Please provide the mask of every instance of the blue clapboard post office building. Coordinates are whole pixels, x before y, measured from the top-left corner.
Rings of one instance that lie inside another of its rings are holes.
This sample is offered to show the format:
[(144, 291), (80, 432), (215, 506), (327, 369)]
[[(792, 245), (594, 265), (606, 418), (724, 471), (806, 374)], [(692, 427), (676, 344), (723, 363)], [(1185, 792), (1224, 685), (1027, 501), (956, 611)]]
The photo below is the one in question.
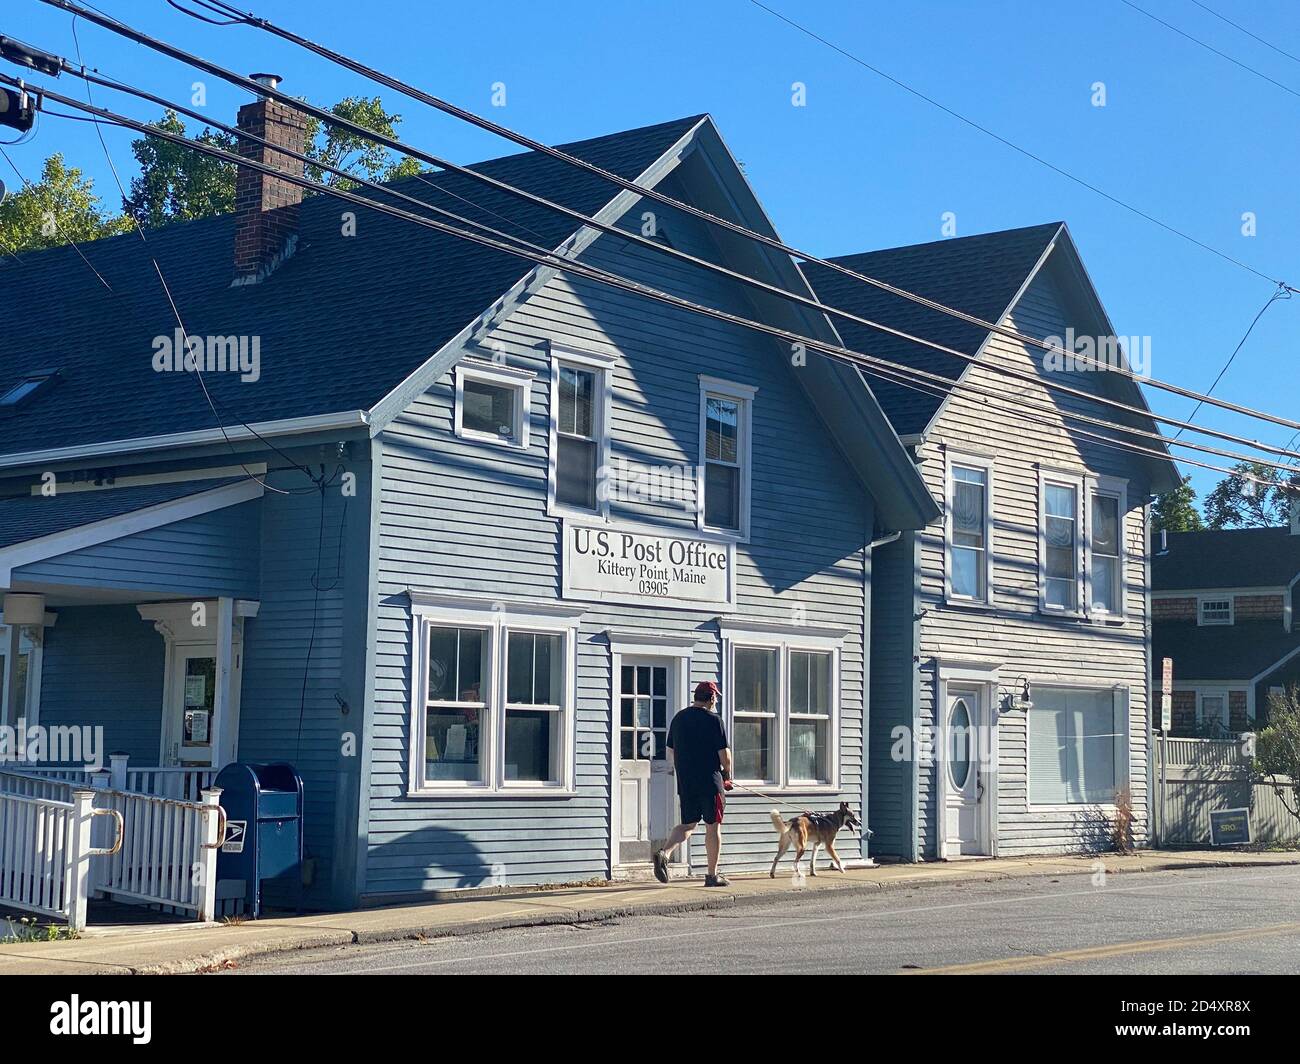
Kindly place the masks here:
[[(78, 788), (92, 781), (124, 815), (124, 847), (90, 875), (95, 893), (211, 914), (179, 872), (221, 840), (208, 786), (230, 761), (290, 761), (304, 776), (307, 902), (318, 907), (382, 903), (436, 891), (605, 879), (641, 869), (676, 817), (664, 734), (696, 681), (719, 680), (740, 785), (727, 807), (726, 868), (766, 868), (776, 845), (768, 809), (854, 806), (895, 857), (1078, 847), (1071, 719), (1137, 720), (1143, 711), (1113, 693), (1146, 673), (1140, 520), (1150, 469), (1124, 493), (1074, 452), (995, 458), (1002, 444), (957, 426), (941, 441), (892, 393), (888, 412), (856, 369), (773, 335), (452, 237), (242, 168), (234, 214), (119, 238), (7, 260), (0, 320), (0, 582), (6, 610), (4, 724), (81, 735), (98, 753), (0, 765), (0, 797), (25, 817), (65, 815)], [(874, 342), (807, 308), (663, 251), (671, 248), (807, 297), (849, 298), (775, 251), (536, 152), (482, 162), (476, 169), (631, 234), (626, 239), (454, 174), (405, 180), (401, 192), (667, 294), (803, 336), (869, 351)], [(568, 145), (569, 152), (763, 234), (774, 231), (710, 119), (702, 116)], [(892, 752), (896, 727), (933, 724), (963, 691), (970, 724), (998, 727), (998, 691), (1022, 672), (1055, 685), (1036, 692), (1050, 736), (1023, 717), (1002, 732), (1002, 768), (974, 826), (974, 785)], [(1015, 241), (994, 312), (1043, 313), (1056, 293), (1083, 308), (1070, 250), (1046, 273), (1038, 261), (1069, 238), (1051, 231)], [(1032, 579), (1041, 542), (1058, 547), (1058, 484), (1072, 489), (1072, 570), (1040, 600)], [(265, 98), (241, 110), (240, 126), (293, 149), (303, 141), (301, 116)], [(1102, 519), (1125, 523), (1109, 616), (1097, 617), (1097, 531)], [(946, 496), (985, 475), (981, 525), (968, 492), (959, 496), (963, 549), (982, 533), (984, 555), (945, 556)], [(1138, 771), (1145, 732), (1110, 741), (1111, 785)], [(1034, 757), (1059, 754), (1060, 777), (1036, 791)], [(868, 857), (864, 839), (840, 837), (847, 861)], [(1088, 801), (1111, 800), (1090, 760)], [(240, 150), (284, 166), (286, 158), (248, 140)], [(185, 327), (182, 334), (150, 258), (166, 277)], [(988, 575), (958, 585), (953, 564)], [(55, 913), (66, 897), (26, 902)]]

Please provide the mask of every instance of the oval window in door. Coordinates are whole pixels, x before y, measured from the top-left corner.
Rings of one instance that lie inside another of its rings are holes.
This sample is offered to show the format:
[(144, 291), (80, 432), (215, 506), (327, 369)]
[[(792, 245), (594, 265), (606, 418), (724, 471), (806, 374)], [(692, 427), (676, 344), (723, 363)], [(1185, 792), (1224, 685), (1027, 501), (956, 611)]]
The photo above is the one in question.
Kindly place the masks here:
[(958, 699), (954, 702), (949, 719), (949, 732), (950, 754), (948, 761), (950, 778), (953, 788), (958, 791), (963, 790), (968, 780), (971, 767), (971, 717), (964, 699)]

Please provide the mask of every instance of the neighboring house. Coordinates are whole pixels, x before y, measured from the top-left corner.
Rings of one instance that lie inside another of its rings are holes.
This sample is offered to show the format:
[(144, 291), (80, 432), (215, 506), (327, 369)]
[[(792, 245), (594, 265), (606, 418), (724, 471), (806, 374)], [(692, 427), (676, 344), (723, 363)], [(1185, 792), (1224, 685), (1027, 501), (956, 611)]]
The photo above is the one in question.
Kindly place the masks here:
[(1154, 542), (1152, 555), (1153, 685), (1159, 691), (1163, 658), (1173, 661), (1172, 734), (1179, 736), (1225, 737), (1256, 729), (1267, 717), (1268, 696), (1300, 682), (1300, 634), (1295, 628), (1296, 589), (1300, 579), (1300, 520), (1288, 527), (1164, 533)]
[[(849, 346), (924, 369), (988, 394), (959, 393), (946, 386), (908, 387), (870, 377), (872, 388), (944, 510), (944, 517), (873, 552), (870, 797), (874, 851), (910, 859), (1073, 850), (1110, 845), (1104, 820), (1121, 789), (1130, 791), (1139, 841), (1148, 834), (1148, 572), (1145, 525), (1149, 497), (1177, 485), (1176, 469), (1157, 440), (1150, 458), (1103, 445), (1062, 415), (1076, 412), (1153, 430), (1150, 417), (1121, 414), (1086, 396), (1109, 397), (1146, 410), (1137, 384), (1118, 374), (1044, 367), (1044, 352), (862, 284), (824, 267), (810, 266), (806, 272), (822, 301), (979, 358), (977, 364), (840, 319), (834, 321)], [(1040, 339), (1115, 336), (1064, 224), (1052, 224), (843, 257), (842, 265)], [(1049, 380), (1085, 391), (1085, 397), (1063, 396), (1043, 386)], [(993, 364), (1028, 372), (1027, 383), (993, 371)]]
[[(564, 275), (323, 196), (300, 198), (289, 184), (241, 170), (237, 214), (82, 246), (54, 250), (0, 264), (6, 298), (0, 310), (0, 581), (9, 609), (45, 612), (16, 635), (25, 669), (4, 709), (6, 723), (102, 726), (107, 749), (127, 754), (140, 790), (171, 774), (189, 795), (227, 761), (289, 760), (304, 774), (311, 906), (383, 902), (438, 889), (588, 880), (643, 866), (675, 815), (663, 735), (695, 681), (720, 678), (740, 782), (766, 795), (734, 794), (728, 812), (726, 867), (766, 867), (776, 842), (767, 813), (774, 799), (804, 808), (867, 805), (866, 751), (872, 610), (891, 599), (871, 594), (872, 542), (933, 523), (939, 509), (869, 389), (853, 369), (813, 354), (805, 365), (773, 338)], [(452, 174), (404, 182), (404, 192), (695, 300), (834, 342), (826, 318), (550, 213)], [(709, 118), (697, 117), (569, 145), (581, 157), (767, 233), (773, 231)], [(647, 221), (639, 197), (530, 152), (480, 164), (491, 175), (641, 232)], [(791, 261), (656, 205), (655, 231), (667, 243), (800, 292), (809, 290)], [(211, 368), (202, 376), (224, 429), (193, 373), (155, 368), (178, 330), (149, 258), (155, 255), (191, 337), (244, 341), (244, 374)], [(264, 100), (242, 109), (239, 122), (285, 144), (302, 143), (298, 116)], [(846, 860), (865, 856), (861, 839), (840, 838)]]

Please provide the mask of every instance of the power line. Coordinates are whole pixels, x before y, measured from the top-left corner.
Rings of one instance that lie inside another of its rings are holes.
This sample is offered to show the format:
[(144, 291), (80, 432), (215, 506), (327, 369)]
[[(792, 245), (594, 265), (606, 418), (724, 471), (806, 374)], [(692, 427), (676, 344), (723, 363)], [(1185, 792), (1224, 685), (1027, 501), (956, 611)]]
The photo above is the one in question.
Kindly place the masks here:
[[(420, 209), (430, 209), (443, 216), (523, 247), (543, 256), (552, 257), (551, 249), (530, 242), (414, 198), (391, 187), (377, 184), (370, 180), (353, 176), (353, 180), (359, 185), (412, 204)], [(91, 73), (84, 69), (68, 71), (97, 84), (123, 92), (201, 120), (205, 117), (183, 105), (115, 80)], [(1035, 374), (1017, 371), (1014, 375), (1030, 383), (1060, 390), (1089, 402), (1118, 405), (1127, 412), (1147, 416), (1141, 408), (1119, 404), (1085, 391), (1044, 381)], [(236, 129), (215, 120), (207, 119), (214, 128), (275, 150), (305, 165), (313, 162), (306, 154), (272, 143), (257, 135)], [(947, 388), (954, 387), (954, 382), (949, 378), (854, 352), (855, 356), (877, 367), (888, 367), (908, 373), (921, 374)], [(1107, 421), (1082, 414), (1071, 414), (1075, 419), (1149, 438), (1164, 443), (1165, 439), (1160, 433)], [(780, 295), (788, 295), (785, 290), (766, 285), (705, 261), (684, 254), (680, 256), (697, 265), (717, 270), (729, 276), (768, 288)], [(1199, 444), (1181, 444), (1179, 446), (1241, 461), (1253, 460), (1248, 456)], [(948, 351), (997, 372), (1008, 373), (1013, 371), (978, 361), (974, 356), (923, 340), (917, 340), (943, 351)], [(1275, 451), (1272, 446), (1223, 434), (1237, 442), (1256, 449)], [(321, 169), (338, 176), (348, 176), (345, 171), (328, 164), (316, 163)], [(804, 300), (817, 309), (828, 309), (816, 301)], [(1288, 451), (1284, 456), (1300, 459), (1300, 454)], [(800, 342), (817, 343), (806, 337), (799, 337)], [(1196, 430), (1216, 435), (1213, 430)], [(614, 230), (621, 235), (624, 231)]]
[(1022, 155), (1151, 223), (1260, 278), (1278, 283), (1283, 283), (1257, 269), (1104, 190), (1098, 186), (1014, 142), (912, 86), (758, 0), (750, 0), (750, 3), (853, 62), (963, 123)]
[[(1249, 326), (1225, 363), (1216, 376), (1206, 394), (1212, 394), (1232, 364), (1256, 325), (1268, 309), (1278, 300), (1291, 298), (1291, 291), (1280, 286), (1270, 297), (1252, 320)], [(1203, 404), (1199, 400), (1187, 419), (1190, 424)], [(1176, 440), (1181, 436), (1184, 429), (1180, 428), (1172, 439)]]
[[(545, 251), (536, 252), (521, 246), (508, 244), (485, 235), (468, 232), (428, 218), (293, 174), (251, 159), (242, 159), (218, 148), (148, 126), (135, 120), (53, 93), (48, 93), (57, 102), (96, 114), (104, 120), (159, 137), (215, 158), (243, 165), (294, 184), (501, 251), (583, 278), (597, 281), (683, 309), (811, 347), (836, 359), (876, 371), (914, 379), (918, 376), (932, 376), (949, 388), (954, 382), (937, 374), (927, 374), (858, 352), (734, 314), (691, 302), (615, 274)], [(1104, 437), (1096, 437), (1127, 450), (1169, 461), (1167, 453)], [(1235, 471), (1189, 459), (1191, 464), (1229, 474)], [(1056, 410), (1059, 416), (1087, 420), (1086, 416)], [(1116, 431), (1129, 431), (1131, 427), (1101, 422)], [(1290, 467), (1259, 460), (1260, 464), (1290, 471)], [(1178, 446), (1196, 450), (1205, 450), (1199, 445), (1183, 443)], [(1086, 436), (1096, 436), (1086, 430), (1072, 430)]]
[(1146, 10), (1130, 0), (1120, 0), (1120, 2), (1153, 21), (1242, 69), (1271, 84), (1296, 98), (1300, 98), (1300, 92), (1266, 74), (1254, 67), (1228, 54)]
[(1197, 0), (1191, 0), (1195, 5), (1274, 51), (1300, 64), (1300, 57), (1277, 46), (1261, 36), (1257, 35), (1240, 24), (1228, 18), (1218, 11)]
[[(256, 16), (242, 13), (224, 0), (204, 1), (206, 9), (239, 16), (242, 21), (288, 41), (412, 98), (519, 144), (595, 174), (625, 189), (666, 204), (712, 224), (722, 227), (797, 258), (812, 262), (882, 290), (989, 331), (1013, 338), (1040, 349), (1068, 355), (1076, 361), (1125, 376), (1137, 383), (1164, 390), (1248, 416), (1254, 416), (1293, 428), (1300, 425), (1238, 404), (1224, 402), (1157, 379), (1140, 377), (1122, 366), (1117, 367), (1059, 349), (1035, 337), (1028, 336), (1000, 323), (990, 322), (852, 270), (838, 263), (803, 252), (782, 242), (638, 184), (586, 161), (507, 128), (448, 102)], [(379, 136), (362, 128), (344, 124), (342, 128), (380, 143), (469, 176), (558, 211), (573, 213), (562, 206), (494, 181), (486, 176), (429, 155), (393, 139)], [(101, 24), (115, 32), (237, 84), (243, 84), (248, 80), (162, 42), (158, 42), (110, 19)], [(889, 328), (830, 307), (827, 313), (852, 319), (869, 326), (888, 332)], [(46, 3), (64, 10), (74, 10), (77, 6), (66, 0), (41, 0)], [(304, 109), (326, 121), (337, 121), (337, 117), (308, 105)], [(300, 100), (296, 105), (291, 97), (283, 94), (277, 97), (289, 105), (303, 106)], [(656, 244), (657, 250), (670, 254), (675, 250)], [(251, 85), (253, 91), (261, 91), (257, 85)], [(1251, 270), (1259, 276), (1267, 278), (1264, 274)], [(588, 219), (586, 224), (600, 224)], [(623, 232), (625, 238), (632, 239), (631, 235)], [(958, 352), (957, 357), (970, 357)]]

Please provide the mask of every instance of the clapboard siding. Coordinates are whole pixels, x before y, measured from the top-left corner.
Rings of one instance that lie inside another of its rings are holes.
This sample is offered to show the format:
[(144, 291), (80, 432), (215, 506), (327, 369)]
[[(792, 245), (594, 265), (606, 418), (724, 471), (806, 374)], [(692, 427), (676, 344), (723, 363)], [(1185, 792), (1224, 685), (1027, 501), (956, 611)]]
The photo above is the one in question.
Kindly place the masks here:
[[(545, 342), (613, 355), (612, 462), (683, 466), (698, 463), (700, 373), (758, 386), (753, 412), (752, 537), (737, 549), (737, 616), (786, 623), (799, 619), (849, 630), (842, 657), (840, 778), (844, 800), (861, 804), (865, 666), (863, 632), (866, 605), (863, 549), (873, 525), (870, 501), (807, 403), (778, 345), (753, 333), (563, 277), (553, 279), (497, 327), (486, 346), (513, 366), (533, 371), (530, 447), (525, 452), (462, 440), (453, 435), (454, 378), (450, 373), (416, 401), (383, 433), (383, 502), (380, 516), (375, 709), (370, 737), (369, 846), (364, 889), (368, 896), (478, 886), (501, 874), (507, 882), (560, 882), (609, 874), (611, 679), (607, 631), (692, 634), (691, 682), (721, 676), (721, 643), (716, 612), (589, 605), (579, 631), (576, 719), (576, 795), (564, 798), (407, 798), (411, 618), (404, 594), (409, 590), (546, 601), (560, 598), (560, 524), (545, 512), (551, 381)], [(729, 283), (605, 236), (585, 256), (595, 263), (693, 299), (740, 313), (752, 312)], [(724, 861), (730, 869), (765, 867), (775, 849), (768, 800), (734, 794), (729, 802)], [(611, 520), (658, 524), (668, 532), (694, 529), (694, 514), (673, 503), (613, 501)], [(676, 247), (717, 259), (717, 252), (694, 220), (671, 216), (663, 221)], [(845, 860), (860, 857), (858, 840), (842, 840)], [(833, 806), (839, 796), (826, 795), (815, 804)]]
[(40, 709), (40, 725), (102, 728), (102, 748), (97, 751), (105, 767), (109, 752), (126, 752), (132, 765), (158, 765), (160, 753), (165, 653), (164, 640), (151, 623), (142, 619), (134, 605), (66, 607), (59, 611), (57, 624), (44, 630)]
[[(1023, 675), (1035, 686), (1056, 683), (1127, 687), (1129, 695), (1130, 779), (1140, 841), (1147, 836), (1147, 719), (1148, 575), (1143, 503), (1148, 490), (1142, 465), (1131, 455), (1072, 433), (1059, 411), (1067, 410), (1110, 418), (1115, 414), (1100, 404), (1009, 379), (982, 364), (970, 369), (967, 380), (1012, 398), (992, 409), (982, 400), (955, 393), (939, 416), (918, 453), (925, 479), (937, 499), (944, 499), (945, 450), (994, 456), (993, 573), (994, 609), (976, 610), (944, 605), (944, 545), (942, 521), (921, 534), (920, 569), (922, 606), (920, 712), (923, 727), (934, 728), (937, 685), (934, 659), (943, 655), (999, 661), (1004, 686)], [(1125, 518), (1125, 621), (1117, 625), (1042, 616), (1038, 608), (1039, 466), (1127, 479), (1129, 510)], [(1025, 712), (1004, 713), (999, 722), (998, 852), (1003, 855), (1084, 849), (1096, 834), (1095, 819), (1084, 809), (1061, 813), (1028, 809)], [(1089, 331), (1068, 316), (1063, 295), (1052, 275), (1046, 271), (1037, 277), (1009, 316), (1012, 327), (1036, 337), (1061, 336), (1072, 323), (1081, 335)], [(985, 362), (1043, 372), (1040, 350), (996, 336), (986, 346)], [(933, 763), (921, 767), (918, 828), (921, 855), (936, 853)], [(1104, 383), (1097, 373), (1056, 373), (1061, 382), (1097, 393)], [(1049, 424), (1039, 424), (1024, 415), (1025, 406), (1052, 406), (1058, 411), (1044, 415)]]
[[(343, 481), (337, 477), (323, 495), (314, 490), (301, 472), (289, 471), (267, 475), (267, 484), (279, 491), (268, 491), (262, 499), (260, 608), (256, 617), (245, 622), (243, 675), (238, 756), (243, 762), (290, 761), (304, 777), (304, 825), (307, 856), (315, 860), (313, 882), (306, 895), (310, 905), (328, 904), (337, 834), (335, 818), (342, 788), (358, 782), (351, 753), (343, 751), (342, 732), (361, 725), (344, 717), (336, 696), (360, 705), (354, 678), (345, 675), (344, 630), (349, 621), (343, 589), (349, 566), (366, 565), (365, 551), (352, 550), (344, 518), (365, 517), (365, 492), (359, 487), (357, 497), (343, 495)], [(365, 463), (353, 461), (346, 467), (364, 484)], [(302, 461), (312, 461), (318, 452), (302, 452)], [(364, 622), (352, 618), (360, 632)]]
[(159, 595), (256, 597), (259, 563), (258, 547), (260, 503), (254, 500), (74, 551), (15, 569), (14, 580), (93, 588), (110, 588)]

